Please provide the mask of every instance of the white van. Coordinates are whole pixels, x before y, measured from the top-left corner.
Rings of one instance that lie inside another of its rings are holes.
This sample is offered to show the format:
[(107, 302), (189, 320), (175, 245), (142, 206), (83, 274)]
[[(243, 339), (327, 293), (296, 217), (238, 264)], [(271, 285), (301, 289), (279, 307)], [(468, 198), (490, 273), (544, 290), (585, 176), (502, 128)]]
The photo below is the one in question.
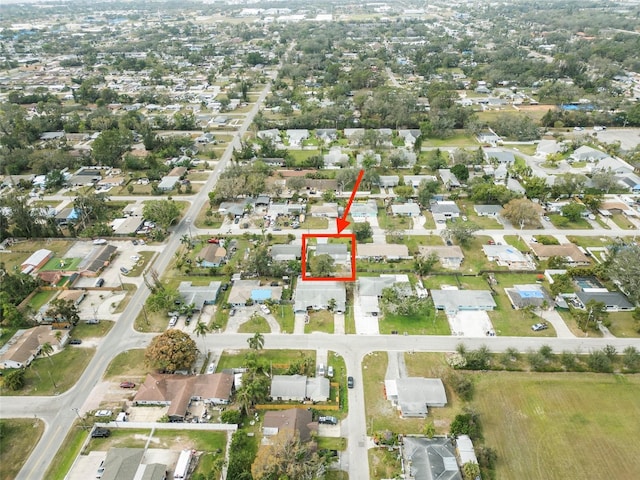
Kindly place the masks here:
[(318, 371), (318, 376), (324, 376), (325, 374), (325, 368), (323, 363), (320, 363)]
[(177, 324), (178, 318), (177, 316), (172, 316), (169, 323), (169, 327), (173, 327)]

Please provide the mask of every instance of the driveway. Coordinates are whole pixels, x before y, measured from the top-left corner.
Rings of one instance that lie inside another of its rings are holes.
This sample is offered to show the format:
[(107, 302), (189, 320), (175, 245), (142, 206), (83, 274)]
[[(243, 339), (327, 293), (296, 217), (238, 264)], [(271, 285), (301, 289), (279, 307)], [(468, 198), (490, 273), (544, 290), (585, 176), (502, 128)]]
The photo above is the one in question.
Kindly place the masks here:
[(556, 331), (557, 338), (575, 338), (575, 336), (567, 326), (562, 318), (556, 310), (551, 309), (549, 310), (543, 310), (539, 311), (539, 316), (552, 325)]
[(379, 335), (379, 330), (378, 317), (367, 315), (364, 312), (360, 302), (359, 292), (357, 289), (354, 295), (354, 314), (356, 333), (360, 335)]

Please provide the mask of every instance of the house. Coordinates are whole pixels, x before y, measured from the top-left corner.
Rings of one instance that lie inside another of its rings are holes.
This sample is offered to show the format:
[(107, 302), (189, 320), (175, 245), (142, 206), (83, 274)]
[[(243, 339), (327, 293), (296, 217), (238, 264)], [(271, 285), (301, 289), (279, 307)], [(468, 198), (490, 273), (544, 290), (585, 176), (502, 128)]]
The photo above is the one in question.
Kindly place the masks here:
[(171, 177), (177, 177), (181, 178), (185, 175), (186, 175), (188, 170), (186, 167), (182, 166), (178, 166), (173, 168), (172, 169), (172, 170), (168, 172), (166, 176)]
[(72, 186), (91, 186), (100, 181), (102, 177), (100, 169), (92, 169), (84, 167), (80, 169), (67, 180), (67, 183)]
[(594, 162), (602, 160), (610, 156), (606, 153), (586, 145), (583, 145), (575, 150), (569, 157), (572, 161), (579, 162)]
[[(7, 343), (0, 352), (0, 368), (23, 368), (29, 366), (41, 351), (42, 345), (48, 343), (53, 346), (58, 350), (67, 341), (69, 334), (67, 330), (54, 330), (49, 326), (42, 325), (25, 330), (19, 330)], [(62, 332), (62, 336), (59, 341), (56, 337), (56, 331)]]
[(541, 261), (545, 261), (552, 257), (559, 257), (565, 260), (569, 266), (586, 266), (591, 264), (590, 259), (581, 251), (579, 247), (574, 244), (550, 245), (545, 245), (538, 243), (531, 243), (530, 247), (536, 258)]
[(87, 293), (83, 290), (75, 289), (69, 289), (67, 290), (63, 290), (57, 295), (56, 300), (62, 300), (67, 302), (71, 302), (74, 306), (78, 307), (85, 297)]
[(22, 273), (27, 274), (36, 271), (45, 265), (54, 255), (52, 251), (45, 249), (39, 249), (28, 257), (25, 261), (22, 262), (20, 268)]
[(490, 290), (464, 290), (444, 289), (442, 290), (430, 290), (436, 310), (444, 310), (447, 315), (453, 315), (460, 311), (493, 311), (496, 307), (496, 303)]
[(591, 163), (588, 167), (588, 171), (591, 173), (604, 172), (611, 172), (617, 175), (625, 175), (633, 173), (635, 169), (631, 165), (621, 159), (610, 157), (609, 157)]
[(329, 379), (323, 376), (319, 377), (309, 377), (301, 375), (273, 375), (271, 384), (270, 395), (272, 399), (280, 401), (306, 401), (323, 402), (328, 400), (330, 393), (330, 384)]
[(104, 245), (98, 245), (94, 246), (87, 256), (83, 258), (75, 270), (82, 276), (94, 276), (109, 265), (111, 260), (117, 251), (117, 246), (106, 244)]
[(145, 459), (145, 449), (141, 448), (121, 448), (111, 447), (107, 451), (103, 466), (105, 472), (101, 475), (102, 480), (163, 480), (167, 478), (168, 465), (160, 463), (142, 463)]
[(416, 153), (404, 148), (399, 148), (392, 153), (392, 156), (398, 157), (401, 160), (399, 168), (407, 169), (411, 168), (415, 165), (417, 161), (417, 157)]
[(297, 215), (304, 212), (306, 208), (306, 204), (296, 203), (273, 203), (269, 205), (268, 214), (271, 218), (275, 218), (280, 216)]
[(96, 189), (104, 189), (106, 190), (124, 185), (126, 181), (125, 177), (119, 176), (107, 176), (96, 183)]
[(514, 247), (508, 244), (506, 245), (483, 245), (482, 248), (489, 261), (494, 261), (500, 266), (506, 266), (513, 270), (523, 269), (529, 270), (536, 267), (530, 259)]
[(280, 262), (285, 262), (297, 260), (301, 259), (302, 252), (301, 249), (301, 245), (296, 245), (288, 244), (286, 245), (278, 244), (272, 246), (270, 250), (270, 254), (273, 261)]
[(144, 204), (142, 203), (131, 203), (126, 206), (123, 210), (123, 215), (126, 217), (142, 217), (143, 215)]
[(448, 220), (460, 217), (460, 209), (454, 201), (437, 201), (436, 203), (431, 205), (431, 212), (434, 218), (437, 223), (444, 223)]
[(478, 134), (477, 138), (479, 143), (484, 144), (496, 145), (501, 142), (502, 142), (502, 138), (493, 131), (485, 131)]
[(302, 280), (299, 276), (294, 294), (294, 311), (297, 313), (303, 313), (310, 309), (317, 310), (327, 309), (332, 299), (335, 303), (334, 312), (339, 313), (345, 312), (346, 304), (346, 291), (344, 282), (332, 281)]
[(158, 184), (157, 186), (158, 190), (166, 192), (173, 190), (178, 182), (180, 181), (180, 176), (164, 176)]
[(586, 309), (587, 303), (591, 300), (604, 303), (607, 312), (631, 311), (635, 310), (635, 306), (628, 300), (626, 296), (619, 292), (588, 292), (583, 291), (575, 293), (583, 309)]
[(397, 291), (399, 295), (406, 296), (412, 292), (408, 277), (405, 275), (397, 275), (390, 274), (377, 277), (362, 277), (358, 279), (358, 297), (361, 309), (366, 315), (375, 316), (380, 315), (379, 300), (382, 296), (384, 290), (388, 288), (392, 288)]
[(365, 134), (365, 128), (345, 128), (343, 131), (345, 138), (349, 141), (350, 145), (359, 145), (361, 144)]
[(234, 375), (227, 373), (220, 373), (201, 375), (181, 375), (149, 373), (133, 399), (134, 405), (162, 405), (169, 406), (167, 415), (171, 421), (183, 421), (191, 400), (201, 400), (208, 404), (219, 405), (229, 404), (233, 386)]
[(312, 437), (312, 432), (317, 432), (318, 427), (317, 423), (313, 422), (312, 412), (309, 409), (297, 408), (283, 410), (271, 411), (266, 412), (263, 419), (263, 433), (264, 437), (270, 437), (276, 435), (282, 431), (292, 434), (296, 432), (301, 442), (308, 442)]
[(399, 176), (397, 175), (381, 175), (379, 178), (379, 186), (383, 188), (389, 188), (394, 187), (399, 185)]
[(323, 156), (324, 168), (328, 169), (332, 169), (341, 168), (349, 164), (349, 156), (345, 153), (343, 153), (340, 147), (336, 146), (330, 149), (328, 153)]
[(518, 180), (512, 177), (511, 177), (507, 179), (506, 185), (509, 190), (515, 193), (520, 195), (524, 195), (526, 192), (525, 188), (522, 185)]
[(391, 205), (391, 209), (393, 216), (416, 217), (420, 216), (421, 212), (419, 207), (417, 203), (405, 203), (401, 204), (395, 204)]
[(255, 303), (263, 303), (267, 300), (279, 301), (282, 294), (282, 287), (276, 286), (261, 285), (260, 280), (234, 280), (228, 298), (228, 303), (234, 306), (240, 306)]
[(472, 463), (479, 464), (477, 459), (472, 441), (468, 435), (459, 435), (456, 439), (456, 449), (460, 463), (460, 465), (464, 465), (467, 463)]
[(438, 169), (438, 173), (444, 186), (448, 189), (455, 188), (459, 188), (461, 185), (459, 181), (455, 175), (448, 169)]
[(461, 248), (455, 244), (450, 246), (420, 246), (419, 249), (420, 255), (424, 258), (426, 258), (433, 254), (437, 256), (439, 261), (443, 268), (452, 269), (459, 269), (464, 259), (464, 254)]
[(416, 142), (421, 135), (421, 131), (418, 129), (398, 129), (398, 136), (403, 139), (406, 148), (413, 149)]
[(502, 205), (474, 205), (473, 208), (477, 215), (481, 217), (490, 217), (497, 218), (500, 214), (503, 209)]
[(62, 226), (67, 225), (71, 223), (75, 223), (79, 217), (79, 212), (74, 208), (68, 207), (63, 209), (55, 216), (55, 220), (57, 224)]
[(359, 244), (356, 251), (356, 259), (378, 259), (395, 260), (412, 258), (409, 254), (408, 247), (403, 244), (375, 244), (372, 243), (368, 244)]
[(225, 248), (217, 244), (206, 244), (202, 249), (197, 256), (199, 260), (199, 266), (205, 268), (218, 267), (224, 263), (226, 258), (227, 252)]
[(131, 217), (118, 218), (114, 219), (110, 224), (113, 231), (113, 235), (118, 236), (130, 236), (137, 233), (136, 232), (143, 226), (144, 220), (141, 216), (129, 216)]
[(429, 175), (404, 175), (403, 177), (405, 185), (411, 186), (414, 188), (418, 188), (422, 182), (438, 182), (437, 176)]
[(444, 407), (447, 403), (447, 399), (446, 394), (442, 380), (438, 378), (404, 377), (405, 378), (389, 379), (385, 379), (385, 390), (387, 398), (401, 413), (402, 417), (412, 417), (425, 418), (428, 412), (428, 407)]
[(485, 148), (483, 152), (485, 157), (488, 163), (495, 163), (508, 165), (512, 165), (515, 161), (515, 157), (513, 153), (494, 148)]
[(514, 309), (521, 309), (531, 305), (532, 307), (541, 308), (545, 305), (549, 306), (553, 305), (553, 299), (540, 284), (525, 284), (523, 285), (515, 285), (510, 288), (505, 288), (505, 292), (509, 298)]
[(195, 310), (202, 310), (205, 305), (210, 305), (214, 304), (218, 295), (221, 284), (219, 281), (211, 281), (209, 285), (197, 286), (192, 285), (192, 282), (184, 281), (178, 285), (178, 291), (185, 304), (189, 305), (193, 304)]
[(356, 166), (362, 168), (364, 159), (371, 158), (374, 160), (374, 165), (379, 166), (381, 161), (381, 155), (370, 150), (364, 152), (356, 154)]
[(345, 264), (349, 262), (350, 258), (350, 252), (349, 252), (346, 244), (342, 243), (340, 244), (318, 244), (316, 247), (315, 254), (316, 256), (323, 255), (329, 255), (333, 259), (335, 263)]
[(403, 445), (402, 452), (405, 469), (412, 480), (462, 480), (463, 478), (458, 465), (452, 440), (446, 437), (436, 437), (432, 438), (405, 436), (403, 439)]
[(267, 130), (262, 130), (257, 133), (258, 138), (263, 139), (263, 140), (267, 139), (271, 140), (274, 144), (281, 143), (280, 133), (278, 129), (271, 129)]
[(230, 215), (234, 217), (240, 217), (244, 214), (246, 207), (246, 202), (240, 201), (234, 202), (222, 202), (218, 208), (218, 212), (224, 215)]
[(496, 181), (504, 181), (507, 177), (508, 174), (507, 165), (503, 163), (500, 163), (494, 170), (493, 175)]
[(377, 217), (378, 209), (377, 204), (375, 200), (371, 199), (365, 202), (354, 202), (351, 208), (350, 213), (353, 218), (372, 218)]
[(289, 129), (285, 131), (289, 140), (289, 145), (292, 147), (302, 147), (303, 141), (309, 138), (309, 131), (306, 129)]
[(336, 129), (316, 129), (315, 134), (316, 138), (317, 138), (325, 144), (329, 144), (337, 140), (338, 136)]
[(322, 204), (315, 204), (310, 207), (310, 212), (309, 212), (312, 217), (331, 218), (337, 218), (339, 215), (338, 208), (338, 204), (333, 202), (326, 202)]

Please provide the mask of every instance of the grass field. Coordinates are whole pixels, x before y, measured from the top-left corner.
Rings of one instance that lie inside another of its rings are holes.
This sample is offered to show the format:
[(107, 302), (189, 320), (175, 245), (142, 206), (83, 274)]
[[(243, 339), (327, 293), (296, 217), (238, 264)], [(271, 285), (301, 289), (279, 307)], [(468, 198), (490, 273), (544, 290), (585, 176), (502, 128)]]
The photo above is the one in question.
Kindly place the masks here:
[(60, 443), (60, 447), (57, 452), (53, 457), (44, 478), (55, 480), (63, 480), (66, 476), (76, 458), (80, 453), (83, 444), (89, 434), (88, 430), (81, 429), (79, 422), (75, 422), (64, 440)]
[(75, 271), (75, 270), (82, 260), (81, 258), (59, 258), (57, 257), (50, 260), (42, 267), (41, 267), (40, 271)]
[(32, 309), (37, 312), (42, 307), (58, 293), (53, 290), (44, 290), (36, 293), (29, 301), (27, 305)]
[(563, 229), (590, 229), (592, 228), (588, 221), (582, 218), (576, 221), (571, 221), (565, 217), (561, 215), (557, 214), (550, 214), (549, 217), (552, 223), (556, 228)]
[(429, 307), (414, 315), (384, 314), (382, 318), (379, 322), (379, 329), (381, 334), (389, 334), (393, 331), (397, 332), (401, 335), (405, 333), (416, 335), (450, 335), (451, 331), (447, 320), (445, 316), (437, 316), (433, 308)]
[(635, 228), (635, 224), (628, 220), (624, 215), (620, 213), (617, 213), (612, 215), (612, 219), (615, 224), (621, 228), (626, 229), (630, 229)]
[(106, 369), (104, 376), (105, 380), (112, 380), (126, 377), (128, 379), (131, 377), (142, 378), (145, 376), (148, 370), (145, 364), (144, 355), (145, 349), (133, 349), (121, 353), (114, 358)]
[(7, 271), (14, 272), (19, 268), (20, 264), (28, 258), (31, 254), (40, 249), (47, 249), (53, 251), (55, 257), (63, 256), (73, 243), (68, 240), (28, 240), (19, 242), (11, 246), (9, 251), (3, 253), (1, 257)]
[(113, 326), (115, 322), (102, 320), (97, 324), (89, 324), (82, 322), (77, 325), (73, 328), (71, 336), (74, 338), (84, 339), (100, 337), (104, 337), (110, 330)]
[(25, 371), (25, 384), (23, 388), (15, 392), (2, 388), (1, 395), (53, 395), (62, 393), (74, 386), (95, 352), (95, 348), (88, 348), (72, 346), (67, 346), (63, 351), (49, 357), (37, 357)]
[(259, 315), (252, 315), (252, 317), (246, 322), (241, 325), (238, 330), (239, 333), (271, 333), (271, 329), (268, 323), (264, 317)]
[[(258, 352), (258, 356), (268, 362), (281, 365), (288, 364), (298, 361), (306, 357), (310, 357), (315, 363), (316, 354), (315, 350), (262, 350)], [(235, 368), (244, 366), (244, 357), (251, 350), (247, 349), (240, 350), (225, 350), (221, 356), (217, 368), (217, 373), (228, 368)]]
[(497, 478), (524, 478), (535, 480), (594, 478), (629, 479), (640, 478), (640, 462), (635, 461), (637, 441), (640, 435), (640, 422), (629, 421), (640, 416), (640, 405), (637, 394), (640, 388), (640, 377), (596, 374), (549, 374), (498, 372), (476, 375), (476, 393), (473, 405), (480, 415), (486, 444), (497, 451)]
[(293, 333), (295, 321), (295, 318), (292, 305), (283, 305), (277, 306), (277, 305), (272, 308), (272, 312), (274, 316), (280, 325), (282, 333)]
[(310, 312), (309, 317), (309, 323), (305, 325), (305, 333), (320, 332), (334, 334), (334, 318), (333, 313), (325, 310), (315, 312)]
[(44, 424), (41, 420), (35, 419), (2, 419), (0, 422), (0, 430), (2, 433), (0, 436), (0, 480), (11, 480), (15, 479), (18, 473), (28, 458), (32, 450), (39, 440), (44, 430)]
[(638, 327), (640, 324), (632, 318), (632, 312), (618, 312), (607, 315), (612, 324), (608, 327), (611, 333), (617, 337), (621, 338), (634, 337), (636, 338), (640, 336), (640, 332), (638, 332)]

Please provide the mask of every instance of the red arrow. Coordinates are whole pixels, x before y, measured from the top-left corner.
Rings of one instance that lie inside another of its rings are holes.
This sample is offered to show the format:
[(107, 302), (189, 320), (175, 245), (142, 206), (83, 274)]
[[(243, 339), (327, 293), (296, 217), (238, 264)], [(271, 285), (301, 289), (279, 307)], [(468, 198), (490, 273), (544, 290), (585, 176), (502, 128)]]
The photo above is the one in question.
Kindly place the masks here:
[(352, 192), (349, 200), (343, 214), (342, 218), (336, 218), (336, 224), (338, 233), (341, 233), (350, 223), (346, 219), (353, 202), (360, 183), (362, 179), (364, 174), (364, 170), (360, 170), (357, 178)]

